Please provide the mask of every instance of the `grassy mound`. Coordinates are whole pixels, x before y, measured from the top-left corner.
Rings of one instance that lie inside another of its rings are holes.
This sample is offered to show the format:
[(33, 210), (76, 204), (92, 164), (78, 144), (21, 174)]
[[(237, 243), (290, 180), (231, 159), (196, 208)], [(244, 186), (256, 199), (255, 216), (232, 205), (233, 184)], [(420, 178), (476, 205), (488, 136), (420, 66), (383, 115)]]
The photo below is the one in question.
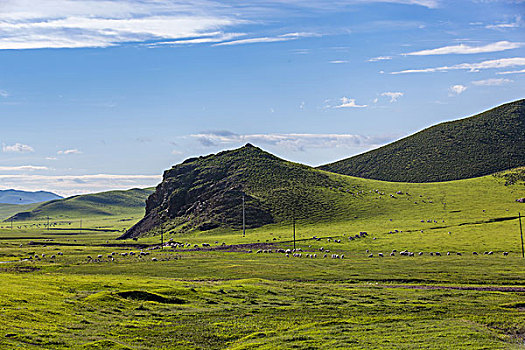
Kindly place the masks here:
[(320, 169), (342, 174), (380, 180), (402, 182), (435, 182), (478, 177), (525, 165), (525, 104), (525, 100), (519, 100), (493, 109), (472, 117), (439, 124), (382, 147), (344, 160), (321, 166)]

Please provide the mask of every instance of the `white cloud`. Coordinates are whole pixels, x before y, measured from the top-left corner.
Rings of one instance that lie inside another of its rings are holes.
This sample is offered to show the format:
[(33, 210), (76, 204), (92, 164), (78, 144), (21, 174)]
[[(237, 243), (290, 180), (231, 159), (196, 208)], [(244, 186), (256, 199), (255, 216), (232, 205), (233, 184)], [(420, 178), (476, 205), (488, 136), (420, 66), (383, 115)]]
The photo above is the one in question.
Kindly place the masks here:
[(13, 145), (7, 145), (3, 144), (2, 147), (3, 152), (14, 152), (19, 153), (34, 152), (34, 150), (31, 146), (19, 143), (17, 143)]
[(467, 87), (463, 85), (459, 84), (457, 85), (451, 86), (449, 89), (449, 96), (455, 96), (459, 95), (468, 89), (467, 88)]
[(521, 26), (521, 22), (522, 22), (521, 16), (517, 16), (514, 22), (501, 23), (497, 24), (487, 25), (486, 28), (490, 29), (503, 30), (511, 28), (517, 28)]
[(176, 150), (174, 150), (170, 153), (173, 155), (182, 155), (183, 153), (183, 152)]
[(521, 69), (523, 70), (509, 71), (499, 72), (495, 74), (503, 75), (510, 74), (518, 74), (525, 73), (525, 69)]
[(45, 157), (46, 160), (57, 160), (57, 158), (55, 157)]
[(485, 69), (494, 69), (511, 67), (520, 66), (525, 66), (525, 57), (516, 57), (514, 58), (508, 58), (492, 60), (485, 61), (478, 63), (464, 63), (451, 66), (436, 67), (432, 68), (416, 69), (411, 69), (389, 73), (392, 74), (422, 73), (433, 72), (440, 72), (452, 70), (468, 70), (472, 72), (476, 72)]
[(491, 78), (493, 79), (489, 79), (483, 80), (473, 81), (472, 84), (478, 86), (499, 86), (508, 83), (513, 82), (513, 80), (501, 78)]
[(343, 97), (339, 100), (341, 100), (341, 104), (333, 107), (334, 108), (364, 108), (368, 106), (366, 105), (360, 105), (356, 104), (355, 99), (350, 99), (346, 97)]
[(329, 61), (329, 63), (334, 64), (345, 64), (350, 62), (347, 60), (332, 60), (334, 61)]
[(159, 41), (169, 39), (194, 39), (214, 33), (219, 29), (246, 22), (229, 16), (224, 9), (228, 6), (212, 1), (149, 1), (127, 0), (116, 1), (104, 0), (48, 0), (44, 1), (22, 0), (4, 0), (1, 5), (0, 22), (0, 49), (65, 48), (92, 47), (106, 47), (131, 42)]
[[(56, 0), (1, 0), (0, 5), (0, 49), (76, 48), (95, 47), (107, 47), (130, 43), (146, 43), (151, 46), (214, 43), (230, 40), (237, 35), (226, 33), (231, 29), (237, 26), (253, 23), (260, 23), (278, 13), (283, 16), (297, 11), (294, 7), (319, 11), (341, 11), (341, 7), (370, 3), (392, 3), (423, 6), (429, 8), (439, 7), (439, 0), (341, 0), (329, 1), (307, 0), (265, 0), (249, 2), (241, 1), (201, 0)], [(283, 36), (263, 36), (235, 43), (231, 41), (231, 45), (246, 43), (285, 41), (305, 37), (307, 33), (288, 33)]]
[(77, 154), (81, 154), (82, 152), (77, 149), (68, 149), (66, 150), (61, 150), (57, 152), (57, 154), (62, 155)]
[(385, 144), (393, 139), (392, 135), (375, 136), (369, 136), (350, 134), (302, 134), (298, 133), (282, 134), (278, 133), (272, 134), (246, 134), (242, 135), (226, 131), (209, 131), (196, 134), (190, 136), (197, 140), (205, 147), (213, 147), (232, 144), (241, 144), (247, 142), (272, 146), (295, 151), (303, 151), (308, 148), (324, 148), (345, 147), (349, 148), (362, 147), (371, 147)]
[(0, 186), (5, 189), (12, 188), (31, 191), (44, 190), (50, 191), (65, 196), (121, 189), (140, 188), (150, 187), (159, 183), (162, 179), (162, 175), (119, 175), (107, 174), (85, 175), (34, 175), (26, 174), (6, 175), (0, 175)]
[(315, 33), (288, 33), (277, 36), (273, 37), (262, 37), (242, 39), (230, 41), (221, 42), (213, 45), (214, 46), (226, 46), (246, 44), (265, 43), (280, 42), (294, 40), (301, 38), (308, 37), (318, 37), (322, 35)]
[(390, 56), (380, 56), (378, 57), (371, 58), (367, 61), (372, 62), (374, 62), (386, 60), (390, 60), (393, 58)]
[(45, 170), (49, 170), (49, 168), (44, 166), (37, 166), (29, 165), (26, 165), (22, 166), (0, 166), (0, 171), (26, 171)]
[(390, 98), (390, 102), (392, 103), (397, 101), (398, 98), (403, 96), (405, 94), (401, 92), (384, 92), (380, 95), (383, 96), (385, 96)]
[(9, 93), (5, 90), (0, 90), (0, 97), (4, 97), (5, 98), (9, 96)]
[(493, 43), (482, 46), (471, 46), (463, 44), (441, 47), (442, 48), (431, 49), (407, 53), (403, 55), (421, 56), (432, 55), (457, 54), (472, 54), (483, 53), (496, 52), (518, 48), (522, 47), (524, 44), (518, 42), (501, 41)]

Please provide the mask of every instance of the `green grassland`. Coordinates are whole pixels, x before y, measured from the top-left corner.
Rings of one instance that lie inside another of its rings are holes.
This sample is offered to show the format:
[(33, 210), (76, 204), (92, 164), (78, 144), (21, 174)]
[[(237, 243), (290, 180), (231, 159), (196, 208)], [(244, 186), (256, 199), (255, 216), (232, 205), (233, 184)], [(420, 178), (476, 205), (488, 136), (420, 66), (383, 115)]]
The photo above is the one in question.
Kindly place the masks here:
[[(312, 186), (311, 198), (306, 187), (290, 194), (315, 199), (310, 208), (296, 206), (296, 247), (302, 249), (301, 258), (287, 257), (275, 250), (292, 248), (292, 225), (285, 204), (295, 205), (288, 195), (281, 197), (282, 206), (273, 206), (272, 215), (281, 218), (276, 223), (248, 229), (244, 238), (240, 228), (219, 227), (211, 230), (183, 230), (166, 222), (164, 239), (191, 245), (159, 249), (159, 229), (137, 239), (117, 240), (121, 233), (144, 215), (144, 208), (138, 207), (108, 215), (95, 211), (80, 214), (69, 211), (57, 211), (50, 221), (70, 222), (46, 228), (40, 215), (16, 222), (13, 231), (5, 222), (0, 227), (0, 348), (167, 349), (422, 349), (525, 349), (525, 261), (521, 257), (518, 212), (525, 212), (525, 205), (515, 200), (525, 196), (522, 168), (497, 175), (443, 183), (416, 184), (383, 182), (321, 172), (329, 186)], [(249, 194), (263, 203), (276, 203), (263, 197), (274, 195), (261, 187), (251, 186)], [(414, 257), (399, 256), (399, 251), (406, 250), (425, 253)], [(125, 252), (149, 252), (147, 256), (121, 256)], [(362, 231), (368, 232), (368, 237), (348, 240)], [(330, 259), (332, 253), (345, 255), (344, 259)], [(331, 250), (325, 259), (320, 248)], [(275, 253), (256, 253), (270, 248)], [(317, 258), (307, 258), (305, 254), (317, 254)], [(202, 243), (209, 243), (211, 248), (202, 248)], [(107, 256), (114, 251), (114, 262)], [(443, 256), (429, 255), (439, 251)]]

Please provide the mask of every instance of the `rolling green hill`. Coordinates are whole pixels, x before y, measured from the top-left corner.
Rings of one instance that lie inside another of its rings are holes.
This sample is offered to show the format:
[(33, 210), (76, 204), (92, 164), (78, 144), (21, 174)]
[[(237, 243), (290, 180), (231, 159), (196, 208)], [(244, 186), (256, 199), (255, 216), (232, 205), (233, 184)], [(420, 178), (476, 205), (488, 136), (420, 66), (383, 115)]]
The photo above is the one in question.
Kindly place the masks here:
[(372, 179), (401, 182), (436, 182), (477, 177), (525, 165), (525, 100), (518, 100), (498, 107), (472, 117), (439, 124), (377, 149), (359, 155), (319, 167), (323, 170), (348, 175)]
[(63, 218), (75, 218), (99, 216), (111, 216), (136, 213), (142, 211), (144, 207), (146, 198), (153, 192), (153, 189), (133, 189), (125, 191), (113, 191), (91, 194), (74, 196), (63, 199), (49, 201), (38, 205), (29, 211), (22, 211), (12, 216), (12, 220), (19, 221), (40, 219), (49, 216), (56, 219)]
[[(482, 212), (483, 207), (498, 208), (502, 212), (506, 209), (521, 205), (516, 203), (516, 199), (523, 197), (523, 168), (492, 176), (442, 183), (419, 184), (388, 182), (358, 178), (331, 173), (281, 159), (249, 144), (241, 148), (204, 157), (189, 159), (165, 172), (163, 181), (147, 201), (146, 216), (120, 238), (138, 237), (150, 231), (157, 234), (160, 223), (165, 232), (205, 231), (225, 227), (236, 229), (242, 228), (242, 202), (244, 194), (246, 206), (246, 224), (249, 229), (272, 224), (289, 223), (294, 218), (304, 224), (322, 223), (329, 225), (340, 223), (373, 222), (387, 218), (404, 218), (446, 216), (451, 215), (460, 219), (472, 211)], [(513, 182), (508, 184), (510, 178)]]
[(20, 212), (33, 210), (32, 209), (35, 207), (39, 205), (37, 204), (10, 204), (0, 203), (0, 221), (9, 218), (14, 215)]

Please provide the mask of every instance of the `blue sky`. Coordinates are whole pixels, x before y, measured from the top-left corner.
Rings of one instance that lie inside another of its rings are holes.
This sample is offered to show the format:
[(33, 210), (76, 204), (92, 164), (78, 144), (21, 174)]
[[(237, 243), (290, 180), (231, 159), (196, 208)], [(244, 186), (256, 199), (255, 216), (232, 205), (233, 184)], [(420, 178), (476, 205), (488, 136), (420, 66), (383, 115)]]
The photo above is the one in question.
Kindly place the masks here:
[(525, 1), (504, 0), (449, 1), (445, 0), (339, 0), (331, 1), (297, 0), (218, 1), (152, 0), (8, 0), (0, 2), (0, 189), (49, 190), (64, 195), (156, 185), (163, 171), (186, 158), (234, 148), (250, 142), (289, 160), (316, 166), (363, 152), (443, 121), (468, 116), (525, 96)]

